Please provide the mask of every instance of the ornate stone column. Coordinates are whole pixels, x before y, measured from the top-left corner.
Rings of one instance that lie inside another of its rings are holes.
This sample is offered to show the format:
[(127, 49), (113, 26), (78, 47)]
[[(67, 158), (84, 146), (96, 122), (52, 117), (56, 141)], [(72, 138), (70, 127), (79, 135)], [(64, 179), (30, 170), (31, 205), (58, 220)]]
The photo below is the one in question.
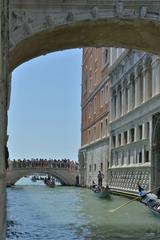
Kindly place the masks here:
[(124, 86), (122, 84), (122, 91), (121, 89), (122, 95), (122, 117), (125, 113), (125, 97)]
[(128, 77), (128, 112), (132, 110), (132, 87), (131, 82), (129, 76)]
[(147, 74), (146, 61), (146, 57), (143, 61), (143, 83), (144, 87), (143, 96), (143, 101), (145, 102), (148, 98), (148, 89), (149, 85), (148, 82), (149, 80)]
[(136, 68), (135, 75), (135, 107), (139, 106), (138, 105), (139, 93), (138, 81), (137, 70)]
[(7, 144), (7, 118), (8, 98), (9, 100), (8, 93), (9, 78), (8, 71), (8, 41), (9, 43), (8, 34), (8, 25), (9, 27), (8, 20), (9, 22), (8, 11), (9, 4), (8, 0), (0, 0), (0, 197), (0, 230), (0, 239), (4, 240), (5, 238), (6, 224), (6, 198), (5, 175), (6, 171), (5, 154), (5, 147)]

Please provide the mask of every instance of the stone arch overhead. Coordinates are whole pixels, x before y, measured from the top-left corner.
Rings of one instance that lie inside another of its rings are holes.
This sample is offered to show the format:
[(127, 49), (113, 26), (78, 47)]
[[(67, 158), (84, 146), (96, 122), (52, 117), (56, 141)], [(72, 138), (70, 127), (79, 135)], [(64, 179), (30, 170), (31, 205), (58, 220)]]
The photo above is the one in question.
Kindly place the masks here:
[(10, 26), (9, 30), (10, 50), (10, 63), (9, 61), (10, 71), (22, 63), (32, 58), (54, 51), (75, 48), (79, 48), (87, 46), (98, 47), (111, 46), (140, 49), (154, 53), (160, 53), (160, 47), (159, 43), (160, 39), (160, 4), (156, 1), (152, 1), (132, 0), (128, 1), (106, 0), (95, 0), (93, 1), (87, 0), (17, 0), (9, 0), (9, 16)]
[(76, 185), (76, 181), (77, 171), (76, 171), (58, 170), (38, 168), (35, 168), (31, 169), (14, 169), (10, 171), (7, 171), (6, 178), (6, 183), (9, 185), (14, 185), (18, 180), (27, 175), (32, 175), (37, 173), (48, 174), (49, 174), (60, 180), (60, 182), (64, 185), (68, 185), (72, 186)]

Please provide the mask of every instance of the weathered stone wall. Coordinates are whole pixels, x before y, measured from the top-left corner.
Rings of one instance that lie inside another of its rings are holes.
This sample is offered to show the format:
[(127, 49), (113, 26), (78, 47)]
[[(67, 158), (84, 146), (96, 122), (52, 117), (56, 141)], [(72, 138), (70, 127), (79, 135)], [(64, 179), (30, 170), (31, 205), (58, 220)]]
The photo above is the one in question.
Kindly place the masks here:
[(8, 97), (8, 85), (9, 81), (8, 74), (8, 49), (9, 51), (8, 44), (8, 19), (9, 21), (8, 14), (8, 1), (6, 0), (0, 0), (0, 217), (0, 239), (5, 239), (6, 219), (6, 202), (5, 181), (5, 147), (7, 143), (7, 119)]
[[(104, 176), (103, 181), (103, 185), (106, 186), (107, 182), (107, 172), (109, 152), (109, 144), (108, 140), (102, 140), (100, 141), (95, 143), (87, 147), (83, 147), (83, 151), (85, 149), (86, 152), (85, 157), (85, 167), (86, 171), (85, 182), (86, 180), (85, 185), (89, 187), (92, 183), (93, 180), (96, 184), (98, 184), (98, 180), (97, 178), (99, 169), (100, 170), (103, 172)], [(101, 169), (101, 164), (103, 165), (103, 169)], [(81, 150), (82, 152), (82, 149)]]

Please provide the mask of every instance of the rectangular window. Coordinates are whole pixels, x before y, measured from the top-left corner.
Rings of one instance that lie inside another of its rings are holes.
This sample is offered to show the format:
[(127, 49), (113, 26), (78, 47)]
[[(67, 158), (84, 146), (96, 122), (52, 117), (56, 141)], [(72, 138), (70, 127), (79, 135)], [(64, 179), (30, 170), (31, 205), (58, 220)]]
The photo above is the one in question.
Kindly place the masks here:
[(89, 61), (89, 66), (91, 72), (92, 69), (92, 55), (91, 53)]
[(130, 131), (130, 138), (131, 142), (134, 142), (134, 129), (133, 127)]
[(143, 139), (142, 138), (142, 126), (141, 124), (138, 128), (139, 134), (139, 140)]
[(115, 148), (116, 144), (116, 136), (112, 136), (112, 147)]
[(101, 122), (100, 127), (101, 135), (101, 139), (103, 136), (103, 122)]
[(96, 97), (94, 97), (94, 114), (96, 114), (96, 106), (97, 102), (96, 101)]
[(95, 61), (97, 61), (98, 51), (98, 49), (96, 48), (94, 48), (94, 55)]
[(139, 163), (142, 163), (142, 152), (139, 152)]
[(149, 162), (149, 151), (147, 149), (145, 152), (145, 162)]
[(87, 67), (84, 71), (83, 78), (83, 95), (85, 95), (87, 91), (87, 86), (88, 76), (88, 72)]
[(130, 152), (128, 152), (128, 161), (127, 162), (129, 166), (130, 163)]
[(103, 170), (103, 163), (101, 163), (100, 168), (102, 172)]
[(94, 171), (96, 171), (96, 164), (94, 164)]
[(118, 145), (121, 146), (121, 134), (118, 134)]
[(89, 91), (92, 92), (92, 79), (90, 77), (89, 84)]
[(150, 126), (149, 122), (147, 122), (146, 125), (146, 138), (149, 138)]
[(88, 143), (90, 143), (90, 130), (88, 130)]
[(96, 85), (97, 79), (97, 71), (95, 71), (94, 74), (94, 85)]
[(127, 144), (128, 141), (127, 136), (127, 131), (125, 131), (124, 134), (124, 144)]
[(88, 106), (88, 118), (92, 117), (91, 116), (91, 103), (89, 103)]
[(100, 107), (103, 107), (104, 103), (104, 93), (103, 88), (100, 92)]
[(106, 123), (105, 121), (106, 125), (105, 127), (106, 131), (106, 137), (108, 134), (108, 119), (106, 119)]
[(96, 140), (96, 126), (95, 125), (93, 130), (94, 132), (94, 140)]
[(89, 164), (89, 172), (91, 172), (92, 168), (91, 164)]
[(105, 102), (106, 104), (109, 100), (109, 96), (108, 83), (105, 88)]
[(108, 62), (108, 49), (103, 47), (102, 50), (102, 63), (104, 67)]

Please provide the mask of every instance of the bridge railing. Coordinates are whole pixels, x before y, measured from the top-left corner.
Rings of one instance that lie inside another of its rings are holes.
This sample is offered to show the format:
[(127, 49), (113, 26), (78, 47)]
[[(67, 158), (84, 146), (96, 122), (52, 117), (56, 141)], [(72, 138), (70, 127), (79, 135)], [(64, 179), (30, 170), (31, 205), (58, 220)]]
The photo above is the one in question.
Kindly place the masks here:
[(46, 160), (40, 159), (42, 160), (17, 160), (9, 161), (9, 169), (7, 170), (20, 169), (34, 169), (32, 168), (38, 169), (36, 168), (45, 169), (49, 169), (47, 168), (54, 169), (61, 169), (71, 171), (78, 171), (79, 167), (79, 164), (76, 162), (68, 160)]

